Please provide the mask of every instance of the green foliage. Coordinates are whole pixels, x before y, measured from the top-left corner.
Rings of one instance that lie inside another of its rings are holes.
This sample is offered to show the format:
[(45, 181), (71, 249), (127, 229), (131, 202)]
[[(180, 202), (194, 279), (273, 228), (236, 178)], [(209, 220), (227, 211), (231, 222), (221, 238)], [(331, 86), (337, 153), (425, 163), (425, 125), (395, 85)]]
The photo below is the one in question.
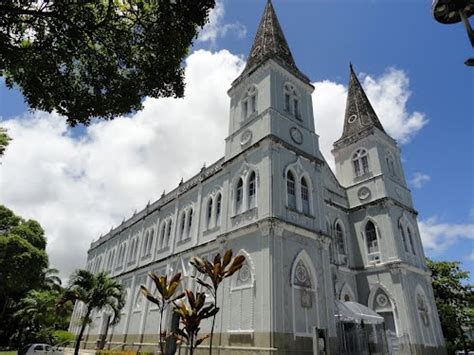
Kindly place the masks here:
[(87, 324), (91, 322), (91, 312), (103, 310), (108, 313), (112, 313), (112, 320), (110, 324), (115, 324), (120, 321), (121, 311), (125, 303), (123, 292), (122, 285), (112, 278), (105, 272), (101, 272), (96, 275), (86, 270), (77, 270), (71, 276), (69, 286), (59, 304), (60, 308), (70, 302), (80, 301), (84, 304), (85, 312), (82, 318), (82, 323), (80, 331), (76, 339), (75, 354), (78, 355), (80, 342), (84, 331)]
[(0, 158), (4, 153), (5, 151), (11, 140), (11, 139), (7, 133), (7, 131), (5, 128), (1, 127), (0, 128)]
[(0, 65), (8, 87), (18, 86), (30, 107), (50, 112), (54, 110), (66, 116), (69, 124), (88, 123), (95, 117), (109, 119), (141, 109), (144, 97), (182, 97), (184, 92), (183, 71), (182, 63), (199, 29), (207, 22), (209, 12), (215, 5), (215, 0), (166, 0), (148, 1), (144, 0), (122, 1), (107, 0), (57, 1), (27, 1), (4, 1), (0, 5)]
[(54, 344), (58, 344), (61, 346), (67, 346), (68, 344), (73, 342), (75, 338), (74, 334), (65, 330), (54, 330), (52, 334), (54, 340)]
[(466, 283), (469, 279), (469, 272), (463, 271), (460, 267), (460, 262), (455, 261), (453, 262), (443, 261), (437, 262), (427, 259), (427, 264), (432, 273), (432, 283), (436, 303), (441, 322), (443, 332), (448, 350), (451, 355), (457, 349), (466, 349), (474, 344), (468, 344), (464, 332), (473, 327), (473, 298), (474, 294), (472, 285)]
[(21, 218), (4, 206), (0, 206), (0, 347), (15, 346), (17, 347), (28, 342), (53, 342), (53, 331), (60, 329), (67, 329), (72, 311), (71, 304), (57, 313), (55, 306), (62, 293), (61, 282), (57, 274), (57, 270), (48, 268), (48, 258), (45, 251), (46, 243), (44, 231), (38, 222)]
[(21, 299), (17, 306), (17, 310), (13, 316), (16, 319), (19, 326), (15, 335), (22, 344), (38, 342), (44, 342), (52, 344), (58, 343), (55, 337), (55, 333), (57, 329), (65, 329), (68, 325), (72, 308), (70, 307), (68, 312), (57, 312), (56, 306), (61, 296), (61, 292), (48, 290), (32, 290), (27, 293), (25, 297)]
[(2, 205), (0, 205), (0, 234), (8, 233), (10, 229), (15, 226), (18, 226), (23, 220), (21, 217), (17, 216), (9, 209)]

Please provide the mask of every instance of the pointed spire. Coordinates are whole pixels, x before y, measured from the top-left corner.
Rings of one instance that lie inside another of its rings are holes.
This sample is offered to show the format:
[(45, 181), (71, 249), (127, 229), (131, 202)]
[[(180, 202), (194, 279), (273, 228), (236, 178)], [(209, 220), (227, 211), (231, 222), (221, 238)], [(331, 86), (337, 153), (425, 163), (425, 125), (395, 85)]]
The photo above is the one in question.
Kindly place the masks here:
[(377, 116), (356, 75), (353, 68), (352, 63), (350, 63), (350, 76), (346, 106), (343, 133), (341, 139), (351, 136), (360, 132), (371, 126), (375, 126), (383, 132), (385, 133), (385, 131)]
[(251, 70), (255, 67), (264, 63), (266, 60), (271, 58), (277, 61), (295, 74), (303, 80), (309, 83), (309, 79), (305, 75), (301, 73), (297, 67), (280, 25), (273, 6), (271, 0), (267, 0), (266, 6), (259, 25), (252, 47), (250, 51), (245, 69), (241, 76)]

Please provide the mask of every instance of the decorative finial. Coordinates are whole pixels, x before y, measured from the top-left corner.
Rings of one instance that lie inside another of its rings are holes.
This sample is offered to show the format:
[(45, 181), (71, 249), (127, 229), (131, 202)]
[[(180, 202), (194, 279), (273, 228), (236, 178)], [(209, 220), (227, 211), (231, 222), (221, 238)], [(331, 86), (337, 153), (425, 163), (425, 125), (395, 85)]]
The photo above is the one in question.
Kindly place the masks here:
[(161, 197), (162, 198), (165, 196), (166, 192), (167, 191), (163, 190)]
[(206, 162), (204, 162), (202, 168), (201, 167), (201, 172), (205, 170), (206, 168)]
[(183, 178), (181, 178), (179, 185), (182, 185), (183, 183)]
[(137, 212), (136, 208), (133, 213), (133, 216), (135, 216)]
[(150, 205), (150, 201), (149, 199), (146, 206), (149, 207)]

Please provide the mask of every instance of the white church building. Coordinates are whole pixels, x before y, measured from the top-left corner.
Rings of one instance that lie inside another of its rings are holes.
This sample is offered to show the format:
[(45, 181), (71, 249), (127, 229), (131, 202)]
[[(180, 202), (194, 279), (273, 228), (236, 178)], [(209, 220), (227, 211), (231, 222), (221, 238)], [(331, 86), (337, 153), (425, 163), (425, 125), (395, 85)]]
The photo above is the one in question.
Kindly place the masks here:
[[(268, 1), (244, 70), (230, 87), (229, 129), (223, 157), (151, 204), (93, 243), (88, 252), (87, 269), (94, 272), (107, 271), (124, 285), (127, 299), (120, 323), (108, 327), (107, 315), (102, 312), (95, 314), (85, 333), (84, 346), (94, 348), (98, 339), (106, 339), (106, 348), (157, 352), (159, 311), (139, 293), (140, 284), (152, 288), (149, 272), (172, 275), (179, 271), (188, 276), (195, 273), (188, 261), (194, 256), (211, 258), (217, 253), (229, 248), (246, 256), (246, 263), (240, 271), (225, 281), (218, 298), (219, 307), (214, 340), (215, 354), (313, 354), (313, 330), (325, 341), (325, 354), (444, 354), (444, 342), (417, 222), (417, 215), (405, 177), (398, 144), (386, 133), (351, 66), (344, 126), (340, 139), (334, 143), (335, 175), (322, 155), (314, 123), (311, 82), (297, 67), (270, 1)], [(82, 311), (81, 305), (75, 305), (70, 331), (78, 332), (78, 319)], [(191, 278), (186, 278), (183, 286), (194, 290), (198, 287)], [(205, 324), (201, 332), (206, 334), (210, 324)], [(168, 327), (172, 316), (169, 312), (166, 316)]]

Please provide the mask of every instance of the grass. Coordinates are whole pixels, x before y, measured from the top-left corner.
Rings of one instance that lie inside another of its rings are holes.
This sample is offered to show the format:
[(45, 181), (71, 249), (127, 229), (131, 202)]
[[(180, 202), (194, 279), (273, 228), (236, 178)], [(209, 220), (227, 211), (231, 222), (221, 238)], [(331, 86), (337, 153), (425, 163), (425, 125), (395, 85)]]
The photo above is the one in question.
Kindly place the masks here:
[(0, 355), (17, 355), (17, 351), (0, 351)]

